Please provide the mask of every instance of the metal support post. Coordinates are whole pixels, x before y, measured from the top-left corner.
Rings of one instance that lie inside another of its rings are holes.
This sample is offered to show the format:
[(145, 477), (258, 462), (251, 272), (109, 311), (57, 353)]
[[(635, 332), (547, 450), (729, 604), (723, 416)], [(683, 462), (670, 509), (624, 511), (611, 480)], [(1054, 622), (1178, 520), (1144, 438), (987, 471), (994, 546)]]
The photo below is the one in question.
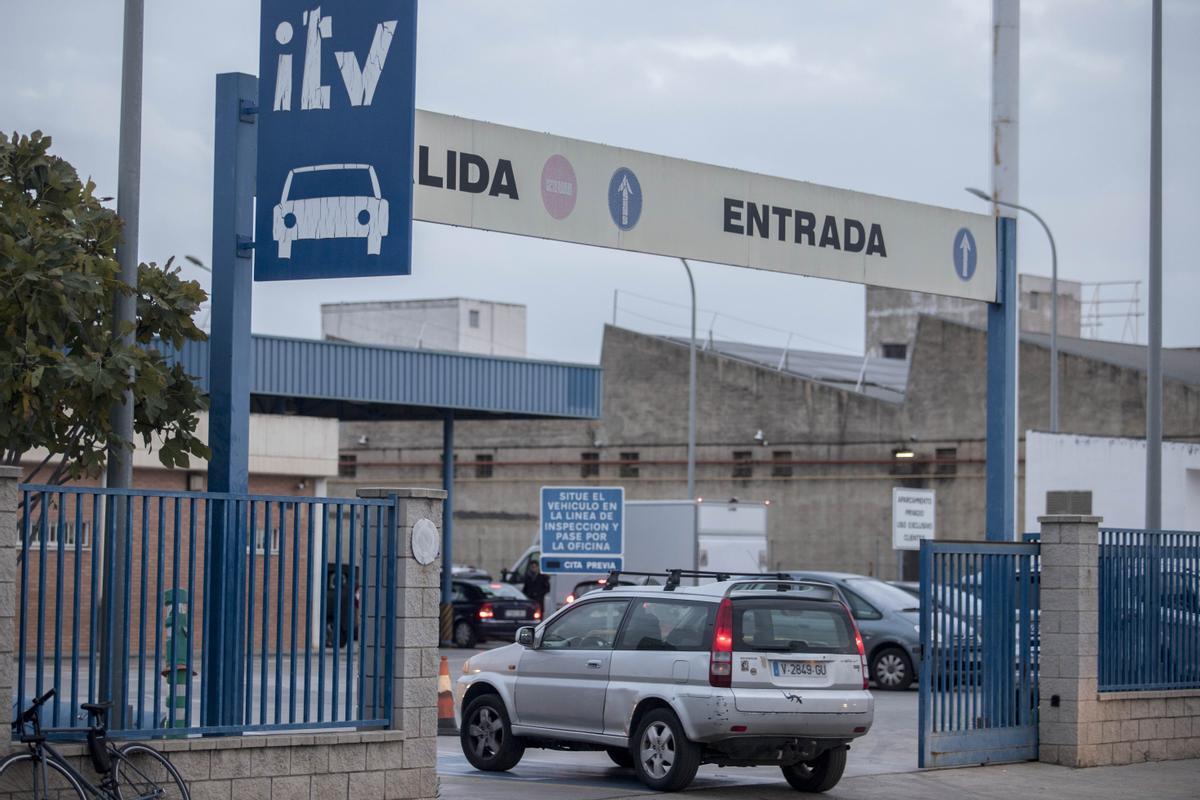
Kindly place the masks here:
[(986, 470), (986, 539), (996, 541), (1016, 540), (1015, 510), (1017, 454), (1017, 404), (1016, 391), (1018, 298), (1017, 294), (1016, 245), (1016, 219), (1000, 216), (997, 220), (997, 302), (988, 304), (987, 361)]
[(1162, 0), (1154, 0), (1152, 7), (1151, 161), (1150, 172), (1150, 229), (1148, 299), (1147, 395), (1146, 410), (1146, 470), (1145, 527), (1149, 530), (1161, 530), (1162, 379), (1161, 362), (1162, 331)]
[(443, 488), (446, 494), (443, 510), (442, 539), (441, 612), (440, 624), (442, 641), (449, 641), (452, 635), (452, 565), (453, 561), (452, 546), (454, 495), (454, 413), (452, 409), (445, 409), (443, 421)]
[[(117, 246), (120, 281), (135, 290), (138, 283), (138, 234), (139, 230), (144, 10), (144, 0), (125, 0), (124, 15), (119, 143), (118, 188), (118, 214), (124, 224)], [(134, 400), (132, 386), (136, 376), (129, 370), (128, 386), (110, 410), (110, 423), (114, 437), (120, 437), (120, 441), (109, 440), (106, 483), (112, 488), (126, 489), (132, 486), (132, 446), (134, 426)], [(125, 571), (130, 532), (126, 523), (129, 498), (117, 494), (110, 505), (112, 524), (105, 527), (106, 538), (103, 549), (108, 557), (111, 584), (119, 593), (128, 583)], [(120, 663), (101, 658), (100, 692), (102, 699), (114, 703), (109, 723), (118, 730), (125, 728), (128, 666), (121, 647), (116, 647)], [(106, 620), (102, 637), (106, 644), (101, 653), (113, 653), (113, 645), (126, 643), (127, 611), (116, 596), (106, 594), (100, 599), (104, 610), (100, 618)], [(136, 346), (136, 293), (117, 293), (114, 302), (113, 334), (126, 347)]]
[[(247, 494), (251, 356), (252, 237), (257, 143), (255, 124), (259, 83), (254, 76), (238, 73), (217, 75), (214, 165), (211, 334), (210, 339), (210, 412), (209, 441), (212, 453), (208, 471), (208, 489), (213, 493)], [(245, 532), (243, 503), (232, 500), (214, 503), (209, 546), (211, 568), (206, 572), (204, 623), (207, 646), (205, 664), (207, 690), (202, 715), (202, 725), (233, 725), (241, 723), (243, 686), (240, 680), (244, 639), (242, 580), (245, 572)]]

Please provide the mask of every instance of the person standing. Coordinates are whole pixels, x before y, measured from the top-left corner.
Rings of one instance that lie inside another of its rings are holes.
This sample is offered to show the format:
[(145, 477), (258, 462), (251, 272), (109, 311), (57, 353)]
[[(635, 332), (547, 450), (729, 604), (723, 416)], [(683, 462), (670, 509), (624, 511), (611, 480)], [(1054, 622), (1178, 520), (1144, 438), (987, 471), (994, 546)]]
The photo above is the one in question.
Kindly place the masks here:
[(538, 608), (545, 614), (544, 599), (550, 590), (550, 581), (547, 575), (540, 572), (540, 566), (538, 560), (530, 560), (522, 588), (523, 593), (537, 604)]

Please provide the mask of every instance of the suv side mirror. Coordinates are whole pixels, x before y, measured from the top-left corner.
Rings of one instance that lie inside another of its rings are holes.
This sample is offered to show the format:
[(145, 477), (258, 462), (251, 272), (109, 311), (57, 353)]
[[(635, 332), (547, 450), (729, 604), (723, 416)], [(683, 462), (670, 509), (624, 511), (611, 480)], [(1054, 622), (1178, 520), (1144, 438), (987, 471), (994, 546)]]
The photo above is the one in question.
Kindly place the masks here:
[(526, 626), (518, 629), (516, 635), (516, 642), (522, 646), (528, 648), (533, 648), (535, 644), (535, 628)]

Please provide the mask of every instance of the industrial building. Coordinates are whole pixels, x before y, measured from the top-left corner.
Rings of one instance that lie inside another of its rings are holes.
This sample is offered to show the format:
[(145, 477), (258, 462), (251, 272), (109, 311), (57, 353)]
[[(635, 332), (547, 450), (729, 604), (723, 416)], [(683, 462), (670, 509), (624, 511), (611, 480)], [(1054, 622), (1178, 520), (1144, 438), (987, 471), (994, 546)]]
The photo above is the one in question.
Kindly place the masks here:
[[(843, 356), (719, 341), (704, 342), (698, 365), (697, 494), (705, 498), (771, 501), (770, 558), (772, 568), (842, 569), (890, 577), (916, 578), (916, 555), (892, 550), (891, 499), (893, 486), (935, 489), (938, 539), (984, 539), (985, 393), (986, 334), (984, 328), (916, 310), (908, 302), (875, 319), (911, 319), (913, 333), (893, 334), (906, 346), (903, 358)], [(479, 419), (458, 423), (455, 446), (454, 558), (498, 572), (534, 541), (538, 522), (538, 489), (544, 485), (623, 485), (628, 500), (685, 498), (688, 354), (687, 342), (606, 326), (602, 349), (603, 395), (600, 419)], [(1144, 436), (1145, 348), (1060, 335), (1061, 429), (1096, 436)], [(360, 485), (441, 485), (442, 427), (436, 422), (342, 420), (340, 477), (330, 480), (330, 494), (349, 495)], [(1169, 439), (1200, 442), (1200, 350), (1164, 351), (1164, 436)], [(1048, 428), (1049, 337), (1043, 333), (1021, 333), (1019, 431)], [(1026, 503), (1044, 504), (1044, 497), (1024, 497), (1023, 435), (1017, 519), (1026, 519)]]

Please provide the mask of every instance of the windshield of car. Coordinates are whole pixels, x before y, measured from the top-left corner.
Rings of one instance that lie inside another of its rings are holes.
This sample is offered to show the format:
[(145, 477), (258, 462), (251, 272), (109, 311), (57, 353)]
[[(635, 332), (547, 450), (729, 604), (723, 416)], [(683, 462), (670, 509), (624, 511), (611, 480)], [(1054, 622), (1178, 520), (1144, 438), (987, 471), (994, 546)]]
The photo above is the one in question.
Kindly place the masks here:
[(528, 598), (518, 589), (510, 584), (495, 582), (473, 582), (472, 585), (476, 586), (483, 594), (485, 598), (492, 599), (506, 599), (523, 600)]
[(342, 168), (293, 173), (286, 200), (299, 200), (332, 197), (375, 197), (375, 192), (368, 170), (359, 168), (346, 169)]
[(877, 608), (892, 611), (908, 611), (915, 612), (919, 610), (918, 600), (911, 594), (901, 589), (873, 578), (853, 578), (846, 581), (847, 587), (859, 594)]
[(772, 599), (736, 599), (733, 604), (734, 651), (841, 653), (858, 653), (848, 614), (838, 605)]

